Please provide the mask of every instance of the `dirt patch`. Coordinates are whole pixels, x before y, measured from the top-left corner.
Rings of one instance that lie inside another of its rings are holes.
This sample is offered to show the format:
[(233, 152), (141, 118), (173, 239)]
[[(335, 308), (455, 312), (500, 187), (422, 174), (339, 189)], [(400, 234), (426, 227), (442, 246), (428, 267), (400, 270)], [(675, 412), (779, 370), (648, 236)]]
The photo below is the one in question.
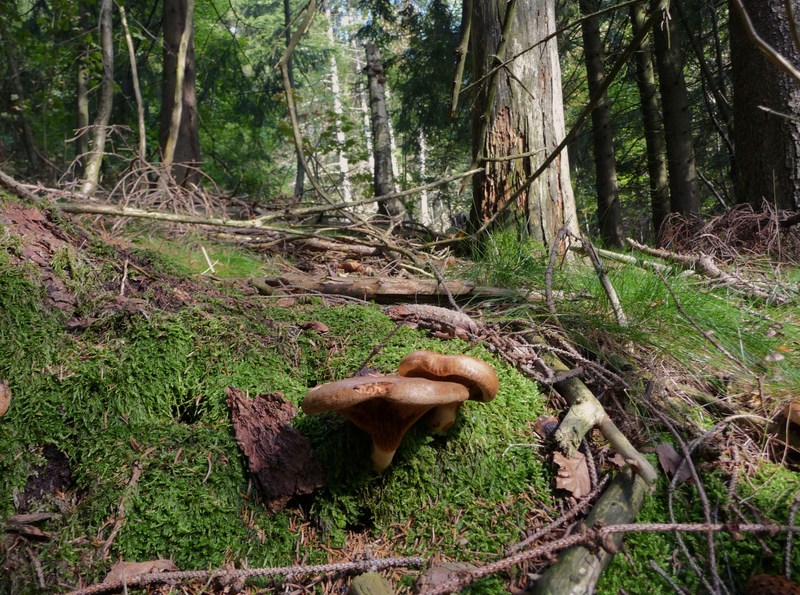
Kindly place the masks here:
[(47, 462), (35, 467), (31, 473), (20, 496), (16, 507), (18, 513), (26, 513), (33, 509), (33, 504), (47, 495), (54, 495), (58, 492), (62, 492), (69, 488), (72, 482), (72, 472), (69, 460), (65, 453), (52, 445), (46, 445), (43, 450), (43, 455)]

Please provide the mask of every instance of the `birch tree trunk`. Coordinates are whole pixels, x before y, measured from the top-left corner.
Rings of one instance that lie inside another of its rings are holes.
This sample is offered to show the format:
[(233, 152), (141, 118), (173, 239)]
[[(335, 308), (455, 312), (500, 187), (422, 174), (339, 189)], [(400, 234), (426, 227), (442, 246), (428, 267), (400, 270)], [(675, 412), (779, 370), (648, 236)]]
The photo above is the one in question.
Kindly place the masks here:
[[(332, 52), (330, 60), (331, 80), (331, 91), (333, 95), (333, 106), (335, 118), (335, 137), (337, 141), (337, 158), (339, 174), (341, 195), (345, 202), (351, 202), (352, 196), (348, 159), (343, 149), (343, 145), (346, 139), (342, 127), (343, 115), (344, 115), (339, 76), (338, 64), (335, 52)], [(327, 33), (330, 47), (336, 47), (333, 27), (332, 14), (326, 4), (325, 13), (328, 23)]]
[(678, 15), (671, 10), (654, 27), (655, 52), (663, 112), (663, 118), (669, 179), (671, 211), (686, 216), (697, 216), (700, 212), (700, 202), (697, 184), (697, 175), (687, 88), (683, 70), (682, 34), (678, 25)]
[[(524, 234), (551, 247), (560, 228), (565, 225), (574, 232), (578, 231), (575, 203), (570, 181), (567, 154), (564, 150), (536, 181), (524, 188), (526, 180), (565, 135), (560, 67), (555, 36), (555, 0), (512, 0), (507, 3), (494, 0), (474, 0), (471, 39), (474, 79), (484, 81), (478, 91), (473, 110), (473, 158), (482, 165), (484, 158), (494, 158), (523, 153), (528, 155), (518, 159), (486, 162), (484, 171), (473, 178), (473, 205), (471, 219), (473, 225), (481, 225), (489, 221), (508, 201), (513, 200), (500, 224), (515, 227)], [(549, 36), (548, 41), (527, 52), (497, 72), (496, 77), (482, 78), (502, 59), (522, 52)], [(504, 52), (501, 39), (508, 41)]]
[(93, 145), (87, 158), (84, 181), (81, 192), (84, 198), (91, 197), (96, 191), (99, 185), (100, 171), (104, 155), (107, 133), (113, 104), (114, 72), (114, 52), (112, 32), (112, 0), (101, 0), (99, 23), (103, 71), (100, 96), (97, 115), (94, 124)]
[[(645, 139), (651, 203), (651, 210), (654, 232), (657, 240), (663, 223), (671, 210), (665, 142), (664, 138), (654, 70), (652, 41), (649, 36), (643, 39), (639, 50), (635, 55), (636, 80), (639, 91)], [(630, 10), (631, 14), (632, 31), (635, 36), (644, 28), (646, 17), (645, 5), (638, 3), (633, 5)]]
[[(386, 105), (384, 84), (385, 76), (378, 49), (373, 43), (366, 43), (366, 69), (368, 80), (374, 160), (374, 173), (373, 184), (376, 197), (393, 193), (395, 188), (394, 174), (392, 165), (391, 138), (389, 127), (389, 119)], [(390, 199), (379, 203), (378, 209), (380, 213), (396, 219), (406, 218), (406, 211), (400, 199)]]
[[(304, 192), (305, 172), (303, 165), (302, 147), (295, 147), (296, 157), (296, 173), (293, 194), (293, 199), (295, 203), (300, 203)], [(287, 48), (291, 44), (292, 30), (291, 25), (292, 17), (291, 13), (290, 0), (283, 0), (285, 36), (285, 41)], [(290, 88), (293, 93), (295, 87), (293, 61), (291, 54), (287, 63), (287, 70)]]
[[(606, 247), (622, 247), (624, 241), (615, 160), (614, 143), (609, 100), (606, 92), (603, 92), (592, 113), (592, 131), (597, 199), (597, 215), (602, 243)], [(590, 96), (596, 96), (604, 77), (602, 46), (598, 17), (588, 17), (599, 9), (599, 2), (595, 0), (580, 0), (581, 13), (585, 18), (581, 24), (584, 46), (585, 62)]]
[[(77, 136), (76, 141), (76, 173), (79, 177), (84, 175), (86, 162), (89, 150), (89, 132), (90, 116), (88, 83), (89, 79), (89, 70), (88, 57), (91, 50), (88, 41), (81, 44), (81, 54), (77, 61), (76, 84), (76, 106), (77, 110), (76, 121)], [(88, 4), (82, 3), (79, 10), (80, 28), (85, 31), (90, 31)]]

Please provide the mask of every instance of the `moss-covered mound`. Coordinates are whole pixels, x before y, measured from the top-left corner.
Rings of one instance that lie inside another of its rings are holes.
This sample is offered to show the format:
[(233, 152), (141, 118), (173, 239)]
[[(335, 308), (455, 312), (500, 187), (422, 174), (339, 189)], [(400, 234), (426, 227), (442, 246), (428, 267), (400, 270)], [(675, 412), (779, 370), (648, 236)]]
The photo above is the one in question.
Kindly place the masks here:
[[(478, 560), (498, 557), (506, 544), (518, 539), (531, 511), (550, 504), (551, 490), (530, 422), (543, 412), (544, 401), (534, 385), (481, 348), (458, 341), (442, 342), (405, 327), (398, 330), (377, 306), (345, 305), (330, 307), (315, 299), (286, 304), (169, 275), (149, 253), (119, 251), (90, 241), (75, 229), (61, 229), (51, 247), (43, 240), (44, 226), (34, 236), (19, 232), (20, 209), (7, 202), (0, 254), (0, 379), (6, 380), (13, 396), (10, 409), (0, 420), (0, 517), (33, 512), (58, 513), (37, 526), (44, 534), (34, 541), (9, 532), (3, 545), (0, 593), (35, 592), (38, 578), (30, 556), (36, 558), (49, 591), (101, 580), (113, 561), (170, 558), (182, 569), (211, 569), (229, 562), (253, 567), (325, 562), (370, 551), (377, 556), (438, 553), (444, 559)], [(474, 355), (495, 365), (501, 380), (500, 396), (489, 404), (467, 403), (450, 433), (436, 437), (417, 427), (407, 435), (391, 467), (382, 476), (370, 471), (369, 437), (337, 415), (295, 418), (295, 426), (309, 438), (327, 474), (327, 487), (271, 516), (259, 502), (234, 437), (225, 397), (227, 385), (255, 394), (279, 391), (296, 405), (315, 384), (354, 375), (368, 359), (370, 367), (390, 373), (406, 353), (421, 348)], [(40, 248), (39, 263), (23, 257), (34, 245)], [(330, 329), (323, 334), (302, 323), (320, 321)], [(52, 279), (59, 279), (60, 301), (55, 300)]]

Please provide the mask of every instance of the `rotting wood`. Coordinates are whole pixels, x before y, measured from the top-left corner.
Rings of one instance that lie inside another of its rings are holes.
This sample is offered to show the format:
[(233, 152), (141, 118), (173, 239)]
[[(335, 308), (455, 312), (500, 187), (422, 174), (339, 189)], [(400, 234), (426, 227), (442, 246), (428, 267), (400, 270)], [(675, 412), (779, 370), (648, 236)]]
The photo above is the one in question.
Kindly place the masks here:
[[(557, 562), (550, 566), (536, 584), (535, 594), (540, 595), (556, 595), (592, 593), (603, 570), (611, 560), (614, 552), (621, 546), (623, 534), (617, 533), (608, 535), (604, 542), (604, 547), (590, 549), (583, 545), (577, 545), (560, 554)], [(585, 524), (593, 528), (603, 527), (634, 522), (641, 507), (648, 488), (647, 483), (642, 476), (627, 469), (618, 474), (594, 506), (586, 519)]]
[(280, 276), (264, 278), (264, 282), (269, 286), (335, 295), (339, 295), (381, 303), (418, 302), (431, 303), (448, 302), (448, 293), (457, 301), (461, 303), (477, 300), (501, 299), (508, 300), (522, 300), (532, 302), (541, 302), (545, 299), (541, 293), (530, 291), (526, 292), (494, 287), (485, 287), (462, 281), (451, 281), (441, 284), (433, 280), (408, 279), (384, 277), (353, 277), (322, 275), (308, 275), (300, 273), (286, 273)]
[[(556, 442), (568, 457), (575, 453), (586, 434), (593, 428), (598, 428), (609, 442), (613, 449), (624, 457), (627, 463), (651, 486), (656, 480), (658, 475), (655, 469), (635, 448), (609, 417), (602, 405), (580, 378), (572, 377), (554, 384), (555, 389), (569, 402), (570, 408), (560, 425), (554, 436)], [(554, 354), (544, 352), (540, 356), (556, 374), (568, 372), (569, 368)]]

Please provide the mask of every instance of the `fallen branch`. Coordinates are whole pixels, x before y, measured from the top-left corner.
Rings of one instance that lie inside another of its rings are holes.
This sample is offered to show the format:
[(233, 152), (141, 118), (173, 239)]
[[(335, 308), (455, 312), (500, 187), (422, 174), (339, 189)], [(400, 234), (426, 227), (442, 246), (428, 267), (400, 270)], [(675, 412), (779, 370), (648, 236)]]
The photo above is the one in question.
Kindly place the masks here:
[(776, 293), (774, 289), (764, 284), (757, 283), (723, 271), (717, 266), (712, 257), (704, 253), (684, 255), (662, 249), (652, 248), (639, 243), (628, 237), (627, 242), (635, 249), (646, 254), (679, 264), (682, 268), (693, 271), (705, 277), (718, 282), (724, 286), (752, 298), (760, 299), (783, 305), (791, 302), (790, 298)]
[[(432, 280), (408, 279), (385, 277), (352, 277), (321, 275), (308, 275), (300, 273), (287, 273), (277, 277), (268, 277), (262, 281), (271, 287), (281, 287), (325, 294), (340, 295), (383, 303), (396, 303), (405, 301), (435, 303), (439, 302), (446, 303), (450, 295), (455, 300), (462, 303), (479, 299), (514, 299), (540, 303), (544, 299), (542, 295), (535, 292), (516, 291), (503, 288), (477, 286), (471, 282), (453, 281), (440, 282)], [(253, 280), (260, 284), (262, 280)]]
[(273, 576), (294, 577), (300, 575), (327, 575), (335, 573), (342, 573), (375, 571), (392, 568), (415, 567), (425, 564), (425, 559), (418, 557), (402, 557), (404, 558), (370, 559), (354, 562), (346, 562), (318, 565), (239, 569), (235, 570), (223, 569), (200, 571), (157, 572), (133, 577), (124, 582), (119, 580), (107, 583), (100, 583), (70, 592), (70, 595), (90, 595), (121, 590), (129, 588), (174, 581), (210, 580), (231, 580)]
[[(565, 593), (593, 593), (602, 572), (622, 543), (623, 533), (609, 533), (601, 548), (590, 548), (583, 544), (574, 546), (559, 556), (558, 561), (549, 567), (537, 582), (535, 592), (540, 595), (548, 594), (559, 595)], [(610, 528), (617, 525), (634, 521), (642, 505), (647, 488), (647, 484), (641, 476), (625, 469), (614, 479), (594, 506), (585, 521), (587, 526), (594, 528), (603, 527)]]
[[(578, 449), (585, 435), (594, 427), (599, 429), (615, 451), (622, 455), (625, 460), (651, 486), (656, 480), (658, 475), (655, 469), (633, 446), (606, 413), (602, 405), (583, 382), (576, 376), (553, 384), (555, 388), (570, 403), (570, 408), (554, 435), (556, 441), (567, 457), (572, 456)], [(553, 353), (542, 353), (541, 357), (556, 374), (568, 372), (569, 368)]]

